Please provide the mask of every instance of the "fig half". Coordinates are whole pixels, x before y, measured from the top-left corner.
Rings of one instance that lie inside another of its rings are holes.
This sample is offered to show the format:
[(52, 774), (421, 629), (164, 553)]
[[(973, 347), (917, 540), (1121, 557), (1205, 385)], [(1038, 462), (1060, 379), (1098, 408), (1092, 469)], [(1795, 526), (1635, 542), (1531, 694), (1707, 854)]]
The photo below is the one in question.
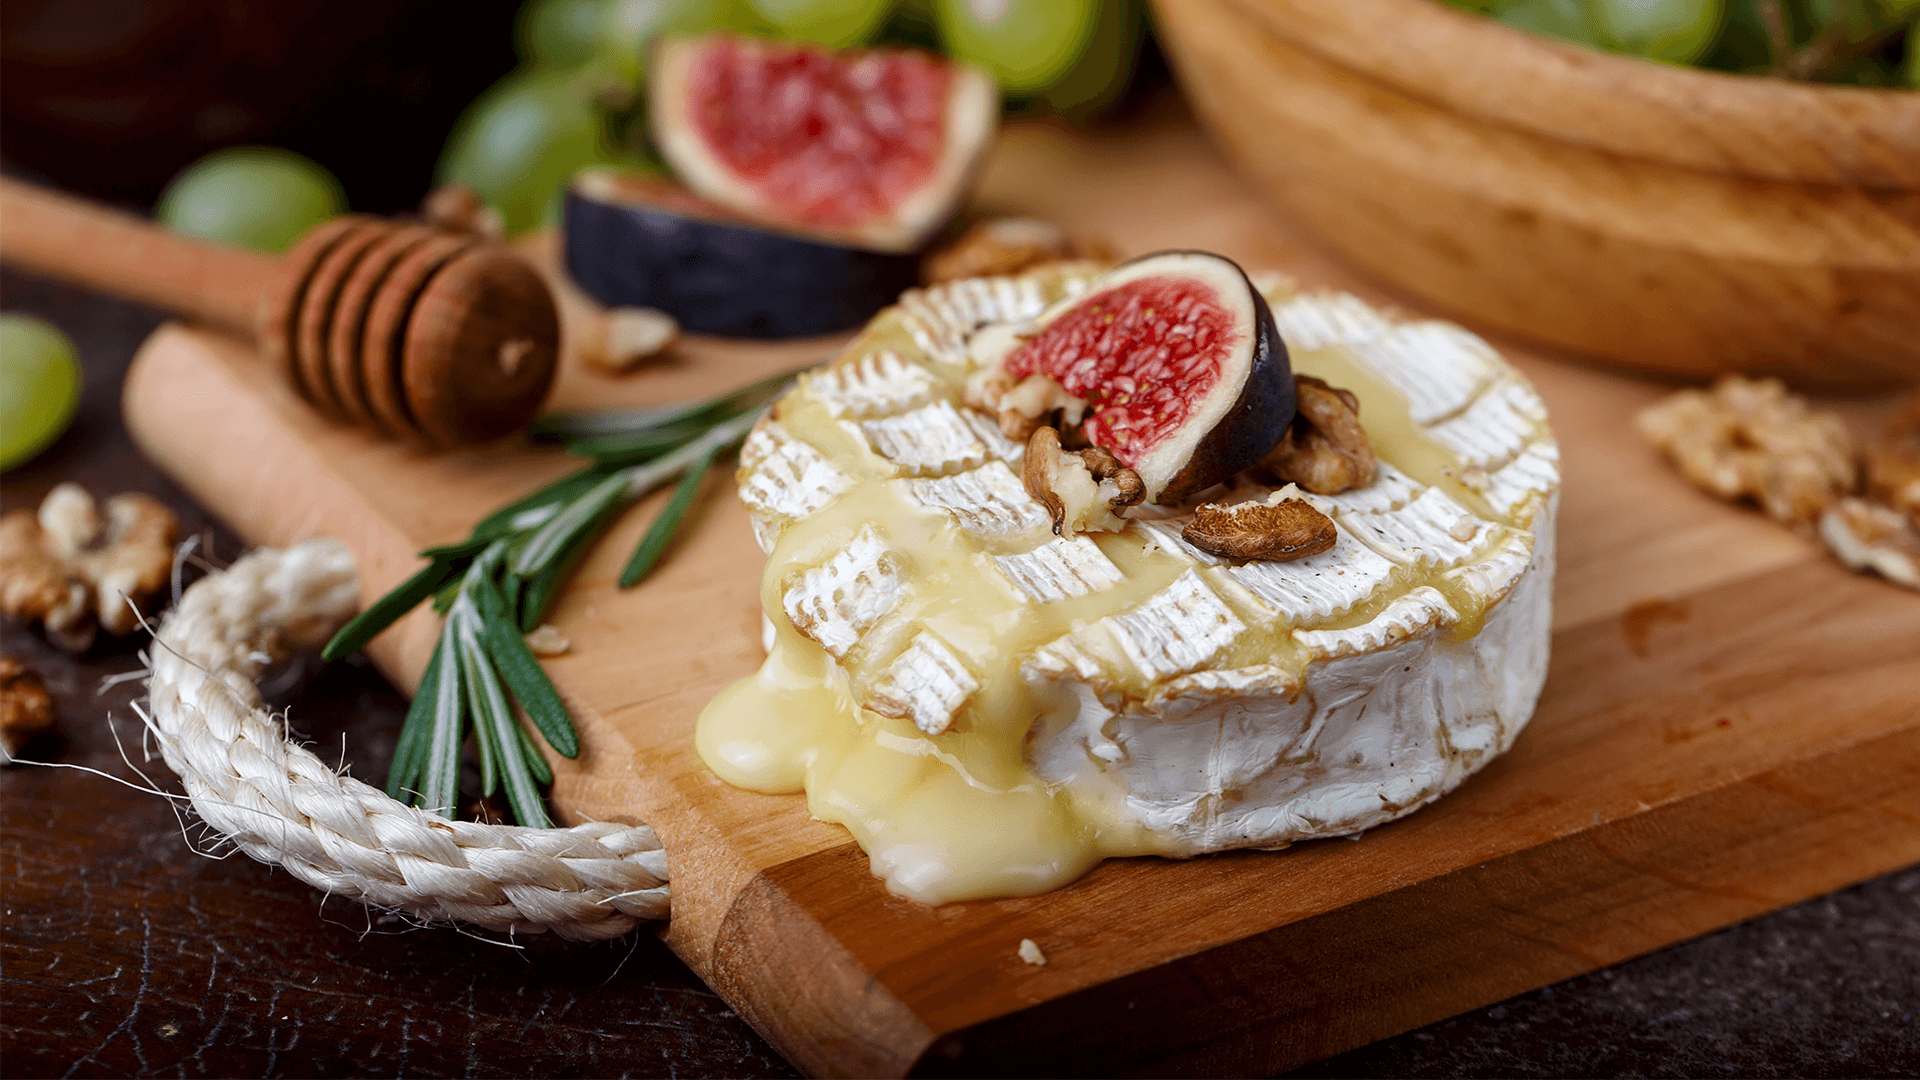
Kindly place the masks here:
[(649, 80), (650, 112), (657, 144), (681, 180), (696, 194), (764, 222), (882, 251), (914, 251), (953, 215), (992, 143), (999, 112), (998, 89), (986, 72), (914, 49), (833, 50), (801, 42), (774, 41), (721, 33), (695, 37), (667, 36), (657, 40)]
[(1104, 448), (1141, 477), (1149, 503), (1177, 503), (1262, 460), (1286, 432), (1295, 412), (1295, 388), (1286, 351), (1266, 302), (1238, 265), (1223, 257), (1205, 252), (1176, 251), (1152, 254), (1115, 267), (1081, 295), (1055, 305), (1029, 325), (990, 343), (969, 386), (969, 401), (997, 414), (1009, 435), (1021, 437), (1025, 428), (1051, 422), (1077, 431), (1082, 442)]

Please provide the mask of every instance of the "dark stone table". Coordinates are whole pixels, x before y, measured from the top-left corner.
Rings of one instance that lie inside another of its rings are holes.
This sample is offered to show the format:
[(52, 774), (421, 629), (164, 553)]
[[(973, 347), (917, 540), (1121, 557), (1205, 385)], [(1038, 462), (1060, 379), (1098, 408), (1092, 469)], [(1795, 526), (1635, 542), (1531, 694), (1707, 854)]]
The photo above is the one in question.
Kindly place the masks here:
[[(0, 772), (0, 1073), (7, 1076), (449, 1074), (472, 1075), (791, 1075), (791, 1067), (647, 931), (596, 946), (527, 939), (508, 945), (379, 918), (228, 850), (171, 796), (179, 787), (160, 761), (143, 756), (135, 683), (96, 692), (104, 677), (140, 668), (139, 641), (104, 643), (75, 660), (31, 630), (0, 625), (0, 649), (40, 671), (59, 698), (58, 734), (34, 741), (26, 756), (104, 774), (20, 765)], [(1911, 868), (1696, 940), (1322, 1061), (1297, 1075), (1599, 1075), (1920, 1076), (1920, 868)], [(0, 506), (29, 508), (56, 482), (75, 479), (100, 496), (138, 489), (168, 502), (218, 561), (236, 557), (240, 543), (135, 451), (118, 416), (121, 377), (136, 346), (159, 321), (157, 314), (9, 271), (0, 277), (0, 306), (49, 318), (75, 339), (86, 364), (85, 398), (76, 425), (42, 457), (5, 477)], [(406, 702), (367, 665), (351, 662), (297, 673), (274, 695), (297, 733), (379, 782)]]

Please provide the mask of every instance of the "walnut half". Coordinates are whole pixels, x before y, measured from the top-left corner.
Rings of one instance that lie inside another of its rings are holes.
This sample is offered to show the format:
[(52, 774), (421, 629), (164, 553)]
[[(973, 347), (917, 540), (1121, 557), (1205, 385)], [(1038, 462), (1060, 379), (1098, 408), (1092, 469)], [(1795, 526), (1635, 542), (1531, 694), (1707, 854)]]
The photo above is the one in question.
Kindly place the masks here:
[(97, 626), (115, 634), (127, 634), (139, 624), (134, 605), (142, 602), (169, 577), (178, 520), (164, 505), (144, 494), (126, 493), (106, 500), (104, 525), (91, 496), (76, 484), (64, 483), (51, 490), (36, 513), (15, 511), (0, 519), (0, 612), (15, 619), (43, 622), (51, 638), (70, 651), (83, 651), (92, 642)]
[(1277, 502), (1253, 502), (1230, 505), (1204, 504), (1197, 508), (1195, 519), (1184, 528), (1182, 537), (1199, 549), (1225, 558), (1291, 561), (1332, 549), (1338, 534), (1331, 519), (1302, 499), (1287, 498)]
[(1839, 417), (1812, 409), (1778, 379), (1751, 380), (1732, 375), (1719, 378), (1710, 390), (1683, 390), (1641, 411), (1636, 421), (1643, 438), (1667, 455), (1687, 480), (1725, 499), (1751, 498), (1775, 519), (1805, 527), (1814, 525), (1831, 502), (1854, 489), (1856, 480), (1852, 441)]
[(1144, 483), (1135, 471), (1122, 465), (1110, 451), (1097, 447), (1072, 452), (1061, 449), (1059, 432), (1051, 427), (1039, 427), (1029, 438), (1023, 471), (1023, 482), (1029, 494), (1039, 501), (1051, 518), (1054, 534), (1068, 537), (1083, 531), (1117, 531), (1125, 526), (1118, 513), (1127, 507), (1139, 504), (1145, 497)]
[(1318, 494), (1334, 494), (1368, 485), (1374, 477), (1376, 460), (1370, 440), (1358, 421), (1359, 399), (1347, 390), (1336, 388), (1313, 376), (1295, 375), (1296, 415), (1287, 433), (1260, 463), (1279, 482), (1297, 484), (1304, 490)]

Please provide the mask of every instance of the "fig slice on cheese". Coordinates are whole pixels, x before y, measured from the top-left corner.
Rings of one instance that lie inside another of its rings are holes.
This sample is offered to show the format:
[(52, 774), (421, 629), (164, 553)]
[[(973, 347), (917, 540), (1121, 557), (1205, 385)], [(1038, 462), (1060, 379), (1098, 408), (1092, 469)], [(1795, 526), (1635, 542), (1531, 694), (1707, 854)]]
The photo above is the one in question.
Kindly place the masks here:
[(1145, 256), (1112, 269), (1081, 294), (1054, 305), (1030, 324), (992, 338), (982, 346), (991, 351), (969, 386), (969, 401), (997, 415), (1006, 434), (1019, 439), (1043, 423), (1077, 430), (1082, 442), (1108, 451), (1140, 477), (1148, 503), (1172, 504), (1220, 483), (1262, 459), (1286, 432), (1295, 412), (1295, 389), (1287, 354), (1266, 301), (1235, 262), (1207, 252), (1175, 251)]

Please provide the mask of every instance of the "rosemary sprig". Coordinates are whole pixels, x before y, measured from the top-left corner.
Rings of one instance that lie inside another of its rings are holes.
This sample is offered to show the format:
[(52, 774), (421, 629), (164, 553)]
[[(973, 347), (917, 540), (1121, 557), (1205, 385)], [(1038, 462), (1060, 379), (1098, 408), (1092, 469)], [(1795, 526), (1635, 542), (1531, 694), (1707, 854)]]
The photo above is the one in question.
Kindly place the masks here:
[(540, 623), (561, 585), (620, 513), (645, 495), (677, 480), (673, 496), (650, 526), (621, 573), (620, 588), (632, 587), (650, 572), (676, 537), (712, 463), (738, 446), (764, 407), (786, 389), (797, 373), (787, 373), (705, 401), (622, 412), (550, 416), (537, 423), (534, 434), (564, 443), (568, 452), (592, 463), (501, 508), (478, 522), (465, 540), (421, 551), (428, 564), (344, 626), (322, 651), (329, 661), (354, 653), (419, 603), (431, 600), (444, 619), (440, 636), (398, 738), (387, 792), (450, 817), (458, 797), (460, 750), (470, 732), (475, 742), (484, 797), (503, 790), (512, 816), (523, 825), (550, 827), (538, 786), (552, 782), (552, 772), (516, 713), (521, 711), (549, 746), (568, 759), (579, 754), (578, 737), (567, 708), (522, 636)]

